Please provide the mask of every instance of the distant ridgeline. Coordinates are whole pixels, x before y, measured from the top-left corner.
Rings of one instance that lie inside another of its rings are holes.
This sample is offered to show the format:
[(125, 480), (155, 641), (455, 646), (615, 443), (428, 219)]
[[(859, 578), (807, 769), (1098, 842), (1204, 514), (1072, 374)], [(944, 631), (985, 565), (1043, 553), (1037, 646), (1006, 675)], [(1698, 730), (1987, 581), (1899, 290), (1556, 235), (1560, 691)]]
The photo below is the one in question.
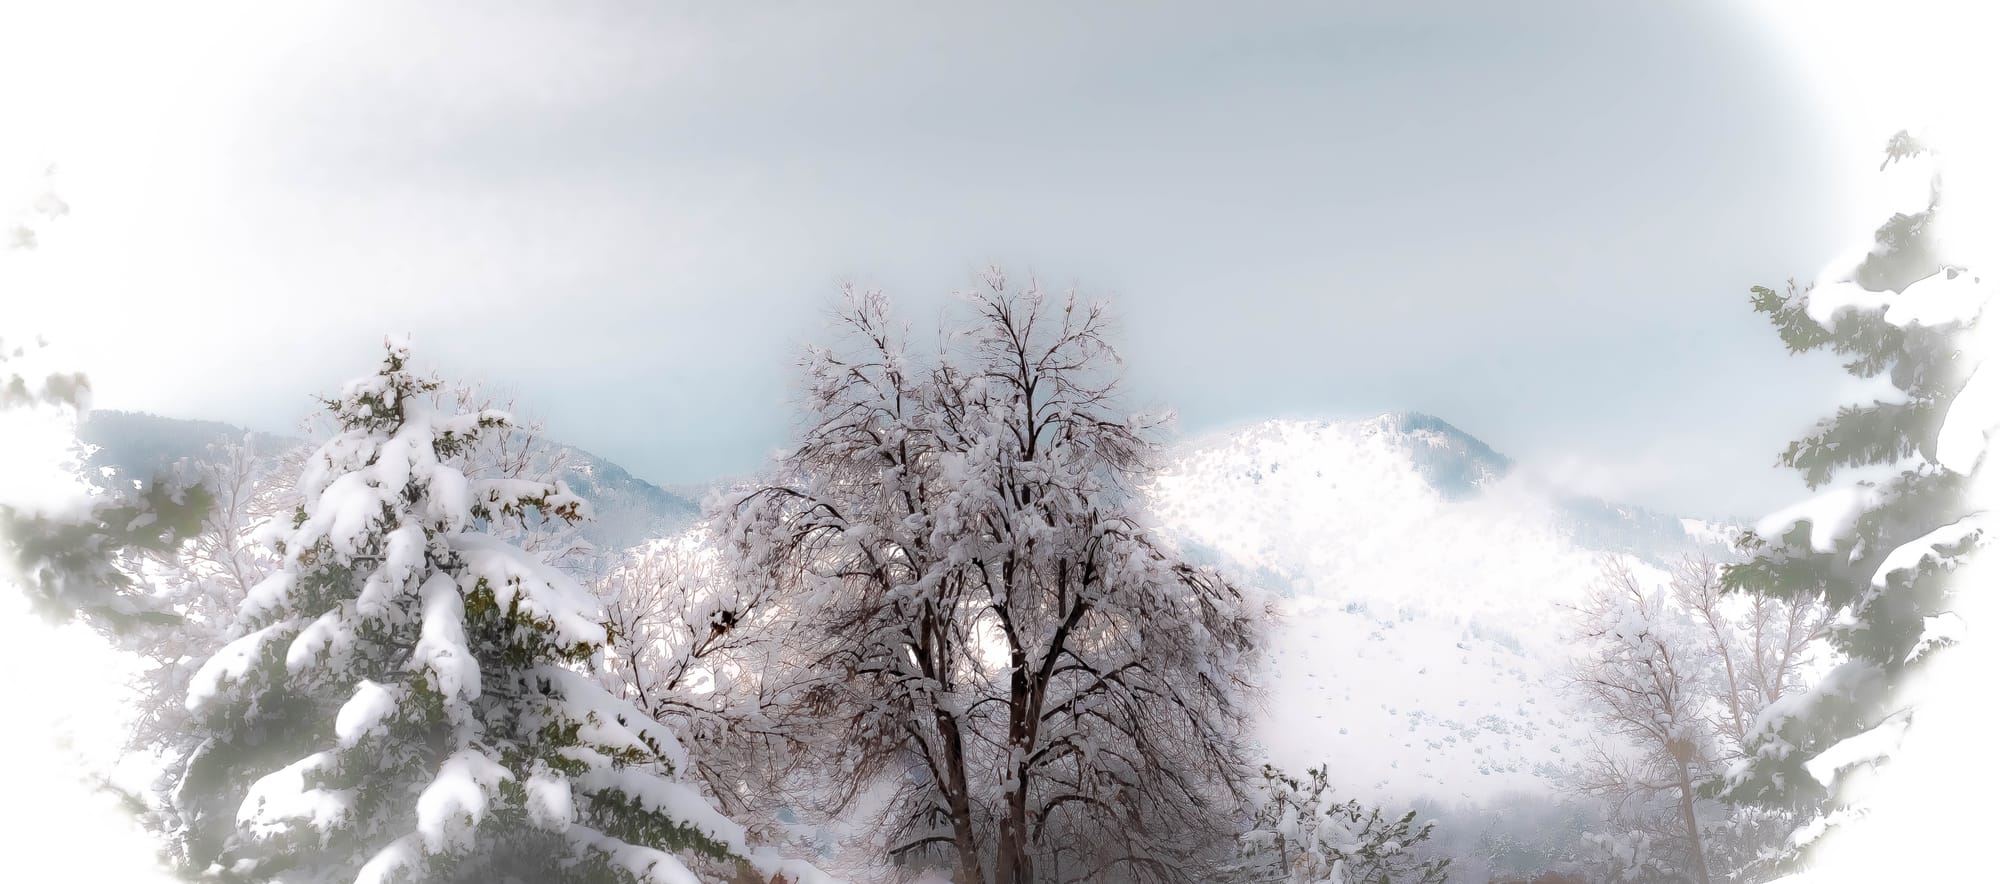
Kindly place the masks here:
[[(150, 414), (109, 410), (91, 411), (78, 428), (79, 439), (97, 448), (86, 465), (91, 469), (110, 468), (124, 476), (141, 478), (166, 469), (183, 458), (201, 461), (214, 456), (213, 445), (246, 441), (258, 454), (276, 454), (304, 442), (294, 437), (254, 432), (227, 423), (169, 418)], [(596, 518), (584, 530), (585, 538), (602, 550), (617, 550), (680, 531), (694, 521), (700, 512), (696, 503), (636, 477), (618, 465), (583, 450), (557, 444), (567, 460), (561, 478), (592, 505)]]
[(1404, 445), (1417, 472), (1446, 500), (1461, 500), (1474, 496), (1488, 484), (1505, 476), (1514, 467), (1511, 460), (1495, 451), (1482, 441), (1431, 415), (1411, 412), (1386, 414), (1365, 422), (1363, 432), (1392, 434), (1404, 438)]
[[(1470, 503), (1495, 484), (1515, 474), (1515, 463), (1477, 438), (1432, 415), (1404, 411), (1356, 420), (1272, 421), (1240, 428), (1180, 447), (1177, 458), (1221, 455), (1237, 461), (1234, 471), (1254, 485), (1279, 480), (1288, 459), (1304, 460), (1320, 443), (1341, 440), (1392, 455), (1393, 464), (1353, 461), (1341, 465), (1350, 482), (1375, 469), (1409, 470), (1435, 498), (1450, 504)], [(1730, 556), (1729, 530), (1721, 525), (1664, 514), (1640, 507), (1566, 493), (1524, 475), (1532, 499), (1515, 502), (1538, 512), (1547, 525), (1569, 537), (1578, 546), (1605, 553), (1625, 553), (1659, 565), (1689, 553), (1703, 553), (1720, 560)], [(1274, 434), (1291, 436), (1290, 442), (1276, 443)], [(1309, 481), (1297, 476), (1285, 476), (1284, 482)]]
[[(215, 443), (246, 441), (260, 454), (275, 454), (303, 442), (295, 437), (248, 431), (230, 424), (112, 410), (91, 411), (78, 430), (82, 440), (98, 448), (87, 465), (92, 468), (109, 467), (134, 478), (153, 474), (184, 458), (206, 459)], [(1317, 422), (1309, 426), (1377, 439), (1399, 453), (1438, 497), (1450, 502), (1467, 502), (1513, 472), (1515, 463), (1480, 440), (1437, 417), (1420, 413), (1394, 413), (1354, 422)], [(592, 505), (598, 518), (585, 532), (588, 539), (603, 550), (621, 549), (683, 530), (700, 515), (694, 489), (668, 490), (634, 476), (617, 464), (578, 448), (557, 444), (568, 460), (562, 478)], [(1583, 547), (1606, 552), (1626, 552), (1657, 563), (1692, 549), (1706, 549), (1719, 556), (1728, 551), (1718, 538), (1693, 529), (1689, 520), (1591, 498), (1549, 494), (1550, 519)], [(1254, 483), (1276, 477), (1284, 463), (1255, 464), (1245, 476)], [(1257, 434), (1257, 426), (1230, 435)]]
[(90, 469), (111, 468), (122, 476), (142, 479), (167, 469), (182, 459), (202, 460), (211, 456), (210, 445), (245, 441), (259, 454), (275, 454), (303, 442), (295, 438), (255, 432), (221, 422), (167, 418), (146, 413), (105, 410), (89, 411), (77, 430), (80, 440), (96, 448), (86, 464)]
[[(1613, 503), (1594, 498), (1552, 493), (1554, 523), (1569, 534), (1579, 546), (1601, 551), (1631, 554), (1656, 563), (1688, 552), (1707, 552), (1719, 558), (1728, 552), (1718, 527), (1633, 506)], [(1370, 422), (1400, 436), (1418, 473), (1446, 500), (1466, 500), (1478, 494), (1484, 487), (1511, 474), (1514, 463), (1481, 441), (1435, 416), (1417, 413), (1384, 414)]]

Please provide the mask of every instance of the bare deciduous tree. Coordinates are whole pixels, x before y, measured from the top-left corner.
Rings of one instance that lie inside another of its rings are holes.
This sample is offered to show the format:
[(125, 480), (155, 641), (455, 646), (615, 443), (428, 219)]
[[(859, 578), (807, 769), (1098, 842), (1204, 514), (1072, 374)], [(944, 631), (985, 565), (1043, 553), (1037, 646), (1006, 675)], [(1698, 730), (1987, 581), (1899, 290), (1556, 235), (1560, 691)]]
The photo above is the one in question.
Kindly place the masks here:
[(1227, 580), (1181, 560), (1129, 513), (1130, 482), (1148, 467), (1157, 420), (1118, 411), (1103, 308), (1011, 287), (997, 271), (970, 298), (975, 320), (945, 337), (934, 360), (909, 355), (880, 295), (851, 293), (844, 320), (852, 347), (813, 352), (807, 361), (810, 425), (782, 465), (784, 479), (742, 495), (723, 514), (724, 537), (742, 573), (775, 588), (790, 584), (801, 613), (796, 648), (811, 678), (801, 683), (799, 712), (817, 722), (854, 791), (872, 783), (892, 783), (889, 852), (905, 860), (942, 852), (961, 881), (1196, 881), (1226, 851), (1237, 822), (1229, 817), (1250, 774), (1241, 752), (1250, 661), (1262, 617)]
[(170, 745), (186, 728), (188, 717), (184, 704), (187, 681), (197, 667), (226, 641), (226, 630), (247, 592), (276, 569), (277, 557), (252, 535), (281, 511), (304, 453), (303, 448), (282, 452), (263, 450), (248, 439), (212, 445), (208, 460), (182, 466), (198, 474), (199, 482), (214, 498), (198, 533), (178, 549), (147, 551), (132, 555), (129, 565), (178, 621), (149, 631), (136, 645), (149, 665), (139, 675), (132, 742), (136, 748)]
[[(1762, 827), (1755, 810), (1725, 826), (1714, 822), (1715, 807), (1704, 813), (1700, 787), (1744, 753), (1745, 740), (1765, 707), (1798, 688), (1801, 672), (1828, 619), (1823, 609), (1806, 598), (1790, 602), (1723, 592), (1720, 567), (1706, 559), (1689, 558), (1677, 563), (1662, 586), (1648, 586), (1623, 559), (1608, 561), (1598, 586), (1578, 610), (1577, 639), (1585, 646), (1571, 679), (1608, 739), (1597, 741), (1577, 772), (1576, 788), (1603, 800), (1628, 831), (1607, 839), (1634, 863), (1675, 870), (1705, 884), (1718, 872), (1717, 861), (1740, 866)], [(1641, 861), (1640, 843), (1655, 845), (1650, 860)], [(1670, 802), (1671, 812), (1657, 814), (1662, 802)]]
[(729, 580), (705, 531), (698, 530), (634, 548), (593, 584), (603, 600), (611, 636), (600, 674), (605, 685), (681, 735), (690, 745), (690, 761), (704, 786), (730, 816), (754, 827), (768, 841), (783, 837), (771, 824), (771, 814), (789, 803), (783, 792), (803, 757), (802, 738), (790, 730), (778, 709), (790, 659), (783, 641), (789, 609), (769, 586)]
[(1677, 564), (1671, 584), (1675, 600), (1700, 623), (1710, 654), (1722, 665), (1724, 705), (1728, 716), (1718, 723), (1728, 738), (1723, 745), (1733, 756), (1743, 752), (1758, 712), (1798, 687), (1813, 643), (1822, 638), (1831, 618), (1826, 608), (1807, 599), (1782, 600), (1766, 596), (1729, 593), (1722, 584), (1722, 568), (1705, 558), (1688, 558)]
[(1671, 794), (1678, 805), (1682, 838), (1693, 877), (1702, 884), (1710, 881), (1695, 804), (1695, 771), (1710, 764), (1716, 751), (1709, 730), (1703, 726), (1707, 700), (1714, 690), (1715, 661), (1706, 654), (1693, 621), (1668, 602), (1665, 590), (1645, 587), (1624, 561), (1608, 562), (1603, 579), (1583, 607), (1582, 637), (1590, 643), (1590, 653), (1573, 678), (1606, 731), (1638, 750), (1632, 755), (1598, 743), (1587, 764), (1582, 789), (1608, 801), (1619, 812), (1635, 800)]

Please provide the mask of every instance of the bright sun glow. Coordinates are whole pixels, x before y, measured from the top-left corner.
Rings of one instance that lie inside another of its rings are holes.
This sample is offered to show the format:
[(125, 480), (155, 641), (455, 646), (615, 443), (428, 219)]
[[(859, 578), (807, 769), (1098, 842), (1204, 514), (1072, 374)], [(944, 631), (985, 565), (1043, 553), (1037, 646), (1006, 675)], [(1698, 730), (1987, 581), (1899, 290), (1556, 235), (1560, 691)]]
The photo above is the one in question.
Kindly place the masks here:
[[(0, 590), (0, 668), (10, 672), (39, 671), (60, 660), (68, 679), (14, 679), (6, 703), (5, 754), (17, 760), (16, 792), (40, 797), (38, 801), (0, 803), (0, 876), (10, 880), (170, 880), (153, 862), (153, 848), (146, 836), (112, 796), (85, 789), (85, 772), (110, 772), (121, 758), (127, 693), (119, 688), (130, 672), (124, 661), (81, 625), (52, 628), (28, 614), (26, 596), (8, 585)], [(73, 512), (88, 501), (72, 463), (75, 429), (67, 411), (49, 407), (0, 409), (0, 447), (4, 447), (7, 473), (0, 502), (26, 511), (56, 514)], [(54, 359), (62, 348), (29, 348), (0, 367), (31, 378), (70, 367)], [(23, 340), (9, 336), (9, 351)], [(23, 257), (0, 255), (6, 261)]]

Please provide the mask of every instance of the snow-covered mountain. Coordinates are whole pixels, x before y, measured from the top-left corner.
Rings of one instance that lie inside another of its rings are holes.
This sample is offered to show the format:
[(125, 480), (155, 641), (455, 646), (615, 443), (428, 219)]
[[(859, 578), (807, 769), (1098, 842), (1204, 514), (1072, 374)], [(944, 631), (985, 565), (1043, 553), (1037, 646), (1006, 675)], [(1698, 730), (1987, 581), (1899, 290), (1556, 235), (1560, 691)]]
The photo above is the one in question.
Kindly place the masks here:
[(1686, 551), (1724, 552), (1719, 531), (1703, 523), (1566, 495), (1518, 469), (1478, 440), (1427, 414), (1394, 414), (1358, 421), (1272, 421), (1192, 442), (1177, 452), (1144, 492), (1156, 523), (1190, 550), (1277, 594), (1284, 617), (1274, 647), (1262, 740), (1273, 761), (1294, 770), (1326, 762), (1336, 785), (1354, 795), (1405, 806), (1422, 797), (1448, 806), (1491, 803), (1510, 793), (1553, 794), (1557, 777), (1583, 744), (1588, 732), (1562, 691), (1564, 605), (1585, 592), (1607, 554), (1622, 553), (1659, 564)]
[[(681, 531), (700, 514), (696, 502), (634, 476), (619, 465), (577, 447), (557, 444), (554, 451), (563, 457), (562, 479), (592, 504), (595, 519), (584, 528), (584, 536), (600, 549), (617, 550)], [(211, 444), (248, 439), (257, 450), (271, 452), (302, 443), (296, 438), (251, 432), (225, 423), (170, 418), (143, 413), (96, 409), (78, 426), (79, 439), (97, 448), (89, 460), (90, 467), (111, 467), (126, 475), (145, 476), (187, 457), (198, 460), (209, 456)]]
[(700, 516), (700, 506), (695, 500), (669, 491), (633, 475), (617, 464), (573, 446), (561, 446), (566, 453), (563, 478), (575, 492), (591, 503), (594, 517), (584, 530), (585, 536), (602, 550), (622, 550), (655, 539), (681, 533)]

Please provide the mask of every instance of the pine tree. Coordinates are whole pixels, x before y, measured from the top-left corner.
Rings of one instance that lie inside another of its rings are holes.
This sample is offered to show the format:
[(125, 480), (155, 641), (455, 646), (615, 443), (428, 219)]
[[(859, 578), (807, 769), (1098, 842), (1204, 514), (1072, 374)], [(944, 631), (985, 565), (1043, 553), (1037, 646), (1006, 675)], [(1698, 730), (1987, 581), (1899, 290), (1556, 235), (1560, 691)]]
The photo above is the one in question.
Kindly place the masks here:
[[(1728, 568), (1725, 581), (1731, 589), (1780, 598), (1813, 596), (1839, 614), (1828, 636), (1841, 661), (1815, 687), (1772, 704), (1758, 720), (1750, 739), (1751, 753), (1724, 782), (1725, 799), (1798, 811), (1814, 832), (1841, 815), (1850, 774), (1884, 755), (1884, 738), (1900, 731), (1913, 713), (1906, 690), (1929, 656), (1949, 641), (1945, 628), (1953, 605), (1951, 574), (1986, 536), (1966, 496), (1981, 467), (1987, 421), (1977, 421), (1973, 352), (1969, 344), (1985, 294), (1968, 269), (1949, 264), (1937, 231), (1948, 209), (1936, 176), (1923, 210), (1894, 216), (1877, 230), (1873, 249), (1849, 272), (1811, 287), (1753, 288), (1752, 306), (1767, 317), (1792, 353), (1826, 351), (1843, 357), (1846, 371), (1857, 378), (1886, 378), (1896, 392), (1871, 402), (1843, 407), (1781, 453), (1780, 464), (1800, 471), (1811, 490), (1834, 485), (1841, 470), (1871, 470), (1891, 476), (1853, 480), (1766, 519), (1742, 541), (1752, 560)], [(1890, 142), (1886, 164), (1919, 156), (1925, 149), (1905, 133)], [(1804, 852), (1792, 849), (1780, 865), (1795, 865)], [(1825, 753), (1852, 738), (1840, 752)]]
[[(282, 565), (243, 602), (233, 640), (196, 672), (187, 698), (197, 740), (174, 798), (187, 863), (226, 879), (269, 881), (696, 881), (690, 865), (725, 871), (749, 854), (741, 830), (677, 775), (687, 758), (673, 735), (607, 692), (581, 670), (608, 638), (589, 594), (564, 574), (486, 532), (497, 525), (541, 515), (574, 521), (585, 516), (584, 504), (564, 486), (508, 477), (467, 478), (463, 457), (480, 436), (510, 426), (504, 412), (438, 413), (426, 405), (437, 383), (407, 369), (408, 344), (392, 342), (381, 370), (325, 402), (338, 431), (310, 457), (297, 485), (299, 504), (274, 544)], [(757, 866), (767, 873), (781, 865), (759, 855)]]

